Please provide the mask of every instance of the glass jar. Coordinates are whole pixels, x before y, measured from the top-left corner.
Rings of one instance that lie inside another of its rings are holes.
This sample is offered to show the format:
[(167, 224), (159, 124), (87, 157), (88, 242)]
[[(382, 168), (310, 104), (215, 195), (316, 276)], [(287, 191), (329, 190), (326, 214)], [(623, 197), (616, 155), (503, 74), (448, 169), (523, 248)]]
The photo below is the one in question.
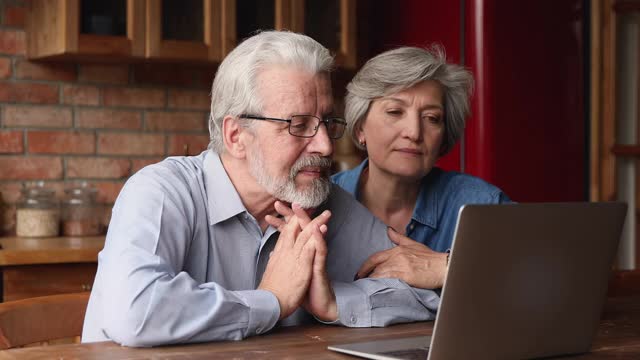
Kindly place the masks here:
[(16, 232), (18, 236), (25, 237), (53, 237), (59, 235), (60, 221), (60, 215), (59, 204), (55, 197), (55, 191), (44, 186), (44, 182), (39, 182), (26, 185), (21, 191), (22, 195), (21, 201), (18, 204), (16, 214)]
[(101, 234), (102, 230), (99, 213), (99, 209), (95, 201), (97, 190), (85, 182), (82, 182), (65, 189), (65, 195), (62, 206), (62, 233), (66, 236), (91, 236)]

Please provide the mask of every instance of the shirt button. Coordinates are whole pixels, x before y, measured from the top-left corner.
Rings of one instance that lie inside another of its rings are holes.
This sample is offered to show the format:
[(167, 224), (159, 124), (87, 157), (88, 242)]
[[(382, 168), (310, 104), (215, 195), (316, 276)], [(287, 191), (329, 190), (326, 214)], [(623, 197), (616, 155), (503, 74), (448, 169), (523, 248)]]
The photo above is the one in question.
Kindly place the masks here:
[(350, 318), (350, 322), (353, 324), (355, 324), (357, 321), (357, 319), (355, 315), (352, 315)]
[(415, 224), (413, 222), (411, 225), (410, 223), (409, 229), (412, 230), (415, 228)]

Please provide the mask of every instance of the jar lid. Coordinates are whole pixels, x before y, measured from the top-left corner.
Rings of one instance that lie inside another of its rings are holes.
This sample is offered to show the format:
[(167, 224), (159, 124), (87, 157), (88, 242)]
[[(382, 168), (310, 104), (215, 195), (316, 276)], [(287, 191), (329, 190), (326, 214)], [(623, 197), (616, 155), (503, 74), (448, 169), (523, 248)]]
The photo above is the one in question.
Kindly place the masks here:
[(97, 193), (97, 189), (91, 186), (86, 182), (84, 181), (80, 183), (73, 184), (64, 190), (66, 195), (64, 201), (65, 203), (74, 204), (80, 204), (93, 202)]
[(44, 181), (37, 181), (39, 182), (25, 184), (21, 192), (23, 196), (28, 198), (31, 197), (52, 197), (56, 194), (54, 189), (45, 187)]

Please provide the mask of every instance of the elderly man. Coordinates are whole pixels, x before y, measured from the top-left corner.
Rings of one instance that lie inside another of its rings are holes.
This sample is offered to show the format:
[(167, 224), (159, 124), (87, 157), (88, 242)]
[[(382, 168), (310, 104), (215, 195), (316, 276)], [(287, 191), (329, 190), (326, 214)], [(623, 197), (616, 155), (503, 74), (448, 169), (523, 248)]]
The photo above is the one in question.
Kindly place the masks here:
[(213, 85), (210, 127), (210, 149), (195, 157), (175, 157), (145, 168), (130, 178), (116, 201), (104, 249), (99, 256), (99, 265), (84, 324), (83, 342), (112, 340), (130, 346), (140, 346), (238, 339), (266, 332), (277, 324), (290, 325), (316, 320), (347, 326), (384, 326), (392, 323), (432, 319), (440, 299), (433, 291), (412, 288), (397, 279), (353, 279), (359, 267), (369, 255), (393, 246), (386, 233), (386, 227), (348, 194), (328, 181), (334, 139), (343, 136), (345, 121), (334, 116), (329, 73), (333, 60), (326, 49), (307, 36), (286, 32), (262, 32), (243, 42), (227, 56), (218, 69)]

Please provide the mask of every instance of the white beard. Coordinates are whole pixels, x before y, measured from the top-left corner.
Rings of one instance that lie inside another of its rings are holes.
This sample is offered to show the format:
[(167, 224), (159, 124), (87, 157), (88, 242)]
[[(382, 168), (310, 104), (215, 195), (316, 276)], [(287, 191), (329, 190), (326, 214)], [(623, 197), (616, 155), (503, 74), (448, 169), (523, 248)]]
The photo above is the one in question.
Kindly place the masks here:
[(264, 159), (261, 151), (251, 151), (248, 157), (250, 173), (262, 187), (263, 187), (273, 196), (279, 200), (287, 202), (292, 204), (297, 203), (304, 209), (315, 208), (322, 204), (327, 198), (330, 192), (331, 185), (328, 178), (323, 178), (315, 179), (304, 189), (297, 189), (295, 181), (296, 176), (300, 170), (306, 167), (323, 167), (327, 168), (327, 174), (331, 164), (331, 159), (318, 156), (310, 156), (298, 159), (292, 167), (288, 177), (279, 178), (273, 177), (267, 172)]

